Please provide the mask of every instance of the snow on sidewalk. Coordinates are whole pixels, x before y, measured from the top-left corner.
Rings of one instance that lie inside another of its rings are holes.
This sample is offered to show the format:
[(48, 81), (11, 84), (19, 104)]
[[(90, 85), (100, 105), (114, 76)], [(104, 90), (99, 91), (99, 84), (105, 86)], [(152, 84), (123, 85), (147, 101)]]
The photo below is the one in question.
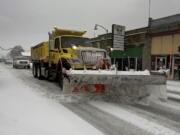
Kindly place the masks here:
[(91, 125), (73, 113), (62, 105), (44, 97), (42, 97), (32, 90), (33, 88), (25, 85), (22, 81), (10, 74), (10, 72), (4, 66), (0, 64), (0, 135), (86, 135), (101, 135), (103, 134)]
[(148, 120), (144, 118), (130, 112), (118, 106), (115, 106), (114, 104), (102, 102), (93, 102), (93, 100), (90, 104), (96, 107), (101, 110), (111, 114), (119, 118), (120, 119), (125, 121), (133, 125), (154, 135), (178, 135), (180, 134), (168, 128), (151, 121)]

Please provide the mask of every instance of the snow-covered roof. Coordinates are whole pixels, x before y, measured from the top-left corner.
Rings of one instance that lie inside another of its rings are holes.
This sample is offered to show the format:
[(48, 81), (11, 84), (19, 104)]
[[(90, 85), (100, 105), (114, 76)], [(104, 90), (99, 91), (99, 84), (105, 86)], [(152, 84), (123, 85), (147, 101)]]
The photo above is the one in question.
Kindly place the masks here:
[(21, 55), (24, 56), (31, 56), (31, 55), (30, 51), (26, 52), (28, 51), (24, 52), (21, 52)]

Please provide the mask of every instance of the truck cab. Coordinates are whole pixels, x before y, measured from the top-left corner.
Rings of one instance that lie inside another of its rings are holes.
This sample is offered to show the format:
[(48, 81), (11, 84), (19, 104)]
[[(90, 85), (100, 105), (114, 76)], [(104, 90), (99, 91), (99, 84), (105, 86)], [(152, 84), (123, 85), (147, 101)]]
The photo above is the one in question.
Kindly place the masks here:
[(103, 58), (108, 58), (110, 59), (107, 54), (106, 50), (97, 48), (94, 48), (89, 38), (83, 37), (83, 35), (87, 32), (85, 31), (71, 31), (58, 29), (54, 29), (56, 30), (52, 33), (50, 41), (50, 59), (51, 64), (56, 64), (60, 63), (67, 69), (71, 69), (69, 68), (76, 69), (84, 69), (82, 68), (91, 69), (95, 65), (98, 59)]

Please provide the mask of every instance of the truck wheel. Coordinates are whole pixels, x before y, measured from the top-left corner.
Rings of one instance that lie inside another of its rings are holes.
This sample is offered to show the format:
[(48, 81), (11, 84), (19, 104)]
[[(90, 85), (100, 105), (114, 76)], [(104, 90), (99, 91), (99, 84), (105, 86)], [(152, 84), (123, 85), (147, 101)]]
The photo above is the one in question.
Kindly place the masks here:
[(49, 80), (49, 70), (47, 68), (45, 71), (45, 79)]
[(42, 79), (41, 70), (41, 66), (39, 66), (41, 65), (37, 66), (37, 77), (38, 79)]
[(34, 63), (33, 65), (32, 72), (35, 79), (37, 76), (37, 67)]
[(59, 72), (58, 78), (58, 82), (61, 89), (62, 91), (63, 89), (63, 73), (61, 72)]

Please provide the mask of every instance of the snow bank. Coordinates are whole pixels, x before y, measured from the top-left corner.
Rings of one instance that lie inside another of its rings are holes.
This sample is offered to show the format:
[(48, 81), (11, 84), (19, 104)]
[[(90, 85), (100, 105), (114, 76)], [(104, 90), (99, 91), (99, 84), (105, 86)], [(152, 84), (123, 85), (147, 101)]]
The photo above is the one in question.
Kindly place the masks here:
[[(33, 88), (27, 86), (20, 80), (11, 75), (9, 71), (3, 67), (0, 63), (0, 135), (16, 135), (14, 134), (21, 135), (83, 135), (87, 134), (92, 135), (102, 135), (102, 133), (96, 129), (91, 125), (73, 113), (62, 105), (51, 100), (41, 96), (37, 94), (32, 90)], [(11, 70), (13, 69), (8, 69)]]

